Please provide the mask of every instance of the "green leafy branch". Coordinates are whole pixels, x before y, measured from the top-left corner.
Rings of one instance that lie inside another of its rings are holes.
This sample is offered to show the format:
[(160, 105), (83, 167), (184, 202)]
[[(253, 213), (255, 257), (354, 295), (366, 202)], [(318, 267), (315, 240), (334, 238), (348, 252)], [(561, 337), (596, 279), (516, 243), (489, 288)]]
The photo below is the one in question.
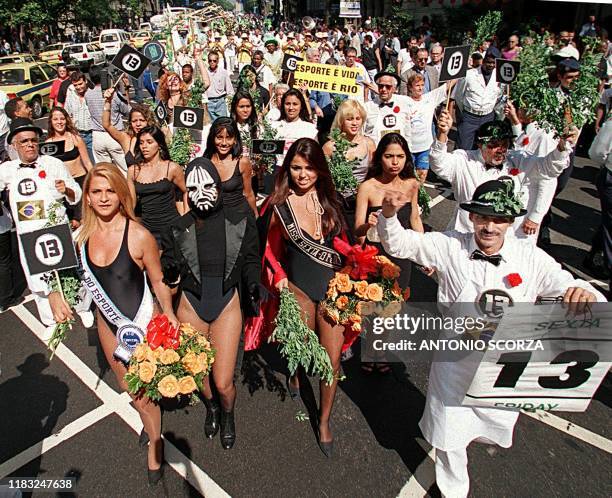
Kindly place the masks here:
[(492, 192), (488, 192), (481, 197), (484, 199), (493, 202), (493, 209), (498, 213), (506, 213), (509, 211), (514, 212), (517, 216), (523, 208), (522, 202), (519, 197), (514, 191), (514, 184), (511, 180), (504, 182), (504, 190), (500, 190)]
[(280, 354), (288, 360), (288, 369), (291, 375), (295, 374), (297, 367), (301, 366), (314, 375), (318, 375), (327, 385), (331, 385), (334, 379), (334, 373), (328, 353), (321, 345), (315, 332), (309, 328), (303, 320), (300, 306), (294, 294), (288, 289), (282, 289), (280, 296), (280, 306), (275, 322), (276, 326), (271, 336), (271, 340), (280, 343)]
[(358, 185), (357, 180), (352, 171), (359, 165), (359, 159), (355, 158), (350, 160), (346, 157), (347, 152), (356, 145), (347, 139), (345, 135), (337, 128), (331, 131), (330, 138), (334, 143), (334, 151), (328, 162), (330, 171), (335, 187), (338, 192), (351, 194), (355, 193)]
[(493, 36), (497, 31), (502, 19), (502, 11), (489, 11), (478, 19), (475, 23), (475, 33), (471, 49), (472, 52), (477, 51), (482, 44)]

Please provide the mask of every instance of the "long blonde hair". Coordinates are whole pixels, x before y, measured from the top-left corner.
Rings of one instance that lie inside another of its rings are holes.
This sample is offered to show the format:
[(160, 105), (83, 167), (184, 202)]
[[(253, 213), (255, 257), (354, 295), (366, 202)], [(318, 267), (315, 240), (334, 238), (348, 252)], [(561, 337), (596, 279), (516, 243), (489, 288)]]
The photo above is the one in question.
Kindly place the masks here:
[(332, 124), (331, 129), (338, 129), (342, 131), (342, 127), (347, 117), (356, 114), (360, 115), (362, 119), (362, 130), (366, 119), (366, 111), (364, 107), (357, 101), (352, 99), (348, 99), (343, 101), (339, 107), (335, 116)]
[(106, 179), (119, 198), (121, 215), (131, 220), (135, 221), (136, 219), (133, 208), (133, 200), (125, 176), (117, 166), (111, 163), (106, 162), (102, 162), (97, 164), (88, 173), (85, 179), (83, 187), (82, 206), (83, 218), (80, 232), (77, 237), (78, 244), (84, 244), (90, 237), (96, 229), (98, 217), (88, 202), (88, 193), (93, 178), (100, 177)]

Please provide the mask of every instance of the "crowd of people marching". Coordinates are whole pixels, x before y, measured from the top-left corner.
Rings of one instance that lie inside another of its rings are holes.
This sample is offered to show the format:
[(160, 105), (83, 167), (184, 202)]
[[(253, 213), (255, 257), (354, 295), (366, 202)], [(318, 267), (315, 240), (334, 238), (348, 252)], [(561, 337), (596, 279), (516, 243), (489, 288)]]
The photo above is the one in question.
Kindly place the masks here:
[[(565, 135), (557, 137), (540, 129), (507, 95), (495, 75), (495, 59), (517, 59), (529, 37), (513, 33), (504, 44), (494, 36), (473, 52), (466, 78), (439, 83), (444, 43), (433, 36), (427, 19), (406, 41), (367, 25), (331, 28), (323, 23), (304, 31), (248, 29), (238, 33), (209, 29), (201, 42), (180, 47), (172, 60), (150, 68), (138, 79), (123, 77), (116, 89), (102, 89), (102, 73), (95, 66), (87, 75), (58, 65), (46, 133), (32, 122), (31, 110), (26, 101), (0, 93), (0, 187), (6, 193), (0, 223), (0, 311), (22, 302), (14, 264), (21, 257), (25, 277), (49, 336), (57, 323), (73, 317), (73, 311), (44, 278), (29, 274), (21, 247), (12, 250), (10, 237), (44, 227), (52, 205), (65, 212), (73, 229), (81, 263), (118, 315), (137, 324), (152, 313), (147, 296), (155, 295), (154, 305), (174, 324), (188, 322), (209, 338), (217, 351), (211, 374), (201, 390), (207, 411), (203, 432), (210, 439), (219, 432), (223, 448), (230, 449), (236, 440), (234, 371), (242, 333), (256, 344), (272, 322), (274, 309), (263, 302), (286, 287), (292, 290), (338, 374), (345, 340), (343, 329), (320, 313), (330, 281), (343, 262), (333, 239), (373, 244), (401, 267), (400, 286), (409, 287), (413, 262), (438, 280), (439, 303), (475, 301), (487, 288), (503, 289), (513, 300), (532, 302), (539, 296), (560, 296), (574, 305), (606, 300), (591, 284), (574, 278), (543, 250), (549, 246), (550, 204), (570, 177), (580, 130), (569, 126)], [(446, 402), (453, 388), (443, 382), (455, 366), (433, 365), (421, 430), (436, 450), (436, 480), (444, 496), (466, 496), (469, 488), (466, 447), (474, 440), (510, 446), (518, 411), (451, 406)], [(612, 45), (592, 19), (593, 33), (601, 37), (604, 70), (591, 157), (603, 167), (597, 184), (602, 208), (602, 223), (589, 258), (590, 268), (606, 277), (612, 263), (612, 119)], [(284, 54), (299, 55), (309, 62), (358, 68), (360, 92), (350, 97), (294, 85), (292, 74), (282, 68)], [(445, 232), (429, 232), (418, 196), (430, 171), (450, 185), (457, 205)], [(579, 36), (564, 30), (547, 38), (556, 63), (549, 84), (568, 94), (580, 72)], [(162, 478), (161, 412), (157, 404), (139, 396), (134, 402), (145, 426), (140, 441), (148, 445), (148, 473), (151, 484)], [(181, 165), (169, 148), (178, 132), (171, 119), (174, 106), (204, 107), (205, 123), (201, 130), (190, 130), (191, 156)], [(331, 384), (321, 383), (317, 441), (324, 455), (332, 457), (334, 436), (330, 425), (338, 375)], [(339, 144), (330, 136), (336, 129), (349, 144), (345, 159), (352, 165), (357, 190), (337, 191), (328, 164)], [(126, 365), (115, 357), (117, 327), (105, 312), (97, 312), (100, 346), (123, 388)], [(284, 150), (273, 159), (251, 152), (254, 139), (284, 140)], [(92, 326), (91, 299), (84, 298), (76, 311), (86, 327)], [(148, 91), (155, 104), (164, 103), (168, 118), (160, 123), (144, 100)], [(63, 152), (55, 157), (39, 154), (43, 140), (63, 144)], [(286, 379), (291, 398), (300, 397), (300, 375)], [(387, 363), (363, 363), (364, 373), (390, 371)], [(522, 275), (521, 285), (510, 285), (506, 277), (513, 272)], [(595, 263), (597, 252), (603, 251), (605, 265)], [(412, 299), (418, 299), (419, 288), (411, 288)]]

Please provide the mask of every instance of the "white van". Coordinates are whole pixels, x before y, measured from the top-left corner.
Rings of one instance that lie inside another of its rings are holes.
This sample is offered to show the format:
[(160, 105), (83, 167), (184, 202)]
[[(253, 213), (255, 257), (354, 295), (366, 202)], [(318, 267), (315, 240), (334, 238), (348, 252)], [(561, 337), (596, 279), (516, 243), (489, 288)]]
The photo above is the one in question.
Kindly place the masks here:
[(107, 58), (115, 56), (123, 46), (129, 42), (129, 36), (126, 31), (119, 29), (108, 29), (101, 32), (99, 38), (99, 44), (102, 48)]

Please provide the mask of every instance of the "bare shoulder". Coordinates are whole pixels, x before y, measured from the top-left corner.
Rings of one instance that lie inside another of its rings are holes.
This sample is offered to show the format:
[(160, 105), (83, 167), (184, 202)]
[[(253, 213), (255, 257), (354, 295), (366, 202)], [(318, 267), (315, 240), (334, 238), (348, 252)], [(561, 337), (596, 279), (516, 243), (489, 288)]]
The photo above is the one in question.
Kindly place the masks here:
[(369, 137), (363, 137), (365, 138), (365, 142), (369, 151), (375, 151), (376, 149), (376, 143)]
[(138, 252), (140, 253), (150, 247), (156, 247), (156, 241), (152, 234), (143, 226), (139, 223), (135, 221), (131, 220), (129, 226), (129, 230), (128, 234), (129, 240), (134, 242), (139, 250)]
[(180, 165), (176, 163), (171, 161), (169, 165), (170, 174), (173, 176), (177, 174), (179, 174), (184, 173), (183, 169)]
[(239, 170), (241, 174), (245, 174), (245, 172), (249, 172), (249, 175), (252, 170), (252, 165), (251, 161), (248, 157), (244, 156), (243, 155), (240, 159), (239, 164)]
[(324, 144), (322, 148), (325, 155), (328, 157), (332, 155), (335, 149), (335, 144), (331, 139)]

